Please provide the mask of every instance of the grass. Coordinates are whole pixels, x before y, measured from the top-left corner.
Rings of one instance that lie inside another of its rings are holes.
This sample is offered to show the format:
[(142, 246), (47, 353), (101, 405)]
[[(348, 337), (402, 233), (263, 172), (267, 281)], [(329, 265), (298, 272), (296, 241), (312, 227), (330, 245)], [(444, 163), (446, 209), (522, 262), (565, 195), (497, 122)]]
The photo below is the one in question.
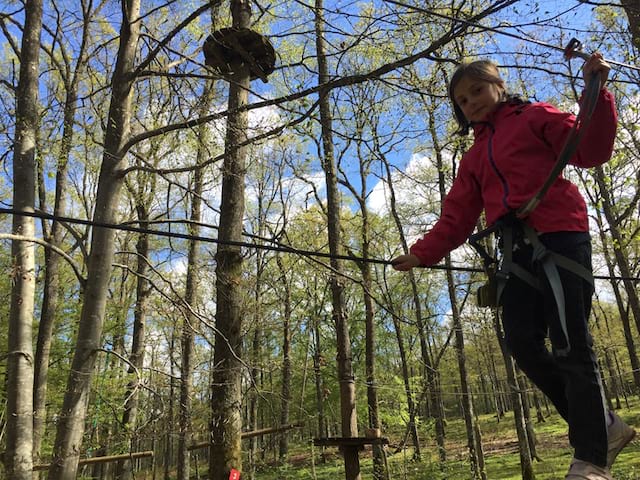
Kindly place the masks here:
[[(437, 452), (432, 434), (427, 427), (421, 433), (421, 462), (412, 461), (413, 451), (409, 448), (394, 453), (394, 447), (388, 448), (388, 462), (391, 480), (469, 480), (470, 474), (463, 420), (459, 419), (449, 419), (447, 427), (447, 462), (441, 468), (437, 460)], [(521, 480), (520, 463), (515, 430), (512, 416), (507, 416), (498, 421), (494, 415), (486, 415), (479, 418), (485, 457), (487, 478), (491, 480)], [(545, 423), (536, 423), (537, 453), (541, 460), (533, 463), (536, 480), (563, 480), (573, 454), (567, 439), (566, 424), (556, 413), (545, 419)], [(312, 463), (311, 447), (303, 445), (292, 448), (290, 463), (285, 466), (260, 468), (255, 477), (260, 480), (297, 480), (301, 479), (332, 480), (344, 478), (344, 463), (336, 449), (326, 449), (326, 463), (320, 463), (319, 451), (316, 447)], [(615, 480), (640, 480), (640, 434), (619, 456), (611, 471)], [(634, 400), (630, 407), (618, 410), (618, 414), (628, 423), (640, 431), (640, 401)], [(371, 452), (367, 450), (359, 455), (363, 480), (373, 478)], [(392, 445), (397, 444), (402, 432), (387, 433)]]

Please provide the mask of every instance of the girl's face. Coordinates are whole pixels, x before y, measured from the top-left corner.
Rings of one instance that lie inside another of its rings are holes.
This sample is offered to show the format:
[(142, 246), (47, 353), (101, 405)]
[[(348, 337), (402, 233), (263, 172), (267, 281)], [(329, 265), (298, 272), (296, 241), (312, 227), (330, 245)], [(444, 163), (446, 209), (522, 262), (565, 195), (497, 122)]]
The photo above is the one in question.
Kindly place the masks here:
[(470, 123), (485, 120), (488, 115), (494, 111), (502, 100), (504, 93), (504, 87), (499, 84), (473, 78), (468, 75), (464, 75), (453, 89), (454, 100)]

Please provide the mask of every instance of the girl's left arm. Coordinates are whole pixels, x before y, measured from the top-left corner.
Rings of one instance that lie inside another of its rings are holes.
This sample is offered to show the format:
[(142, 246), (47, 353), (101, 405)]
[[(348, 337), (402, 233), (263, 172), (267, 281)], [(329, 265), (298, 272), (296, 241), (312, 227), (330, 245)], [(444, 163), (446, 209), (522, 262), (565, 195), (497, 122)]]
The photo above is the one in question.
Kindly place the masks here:
[[(572, 165), (587, 168), (604, 164), (611, 158), (616, 134), (617, 122), (617, 114), (613, 95), (605, 88), (601, 88), (595, 109), (578, 146), (576, 153), (569, 162)], [(541, 104), (538, 119), (541, 130), (539, 134), (555, 153), (556, 157), (560, 154), (574, 124), (576, 120), (575, 115), (560, 111), (548, 104)]]
[(595, 109), (578, 147), (576, 154), (569, 163), (576, 166), (588, 168), (604, 164), (611, 158), (615, 141), (617, 126), (617, 114), (614, 97), (604, 86), (600, 91), (598, 101)]

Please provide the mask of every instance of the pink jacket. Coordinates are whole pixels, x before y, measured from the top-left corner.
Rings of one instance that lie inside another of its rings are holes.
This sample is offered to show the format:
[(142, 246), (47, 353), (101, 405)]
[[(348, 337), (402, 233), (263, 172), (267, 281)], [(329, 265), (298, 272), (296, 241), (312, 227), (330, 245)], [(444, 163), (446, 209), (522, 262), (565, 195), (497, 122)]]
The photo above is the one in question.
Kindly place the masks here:
[[(532, 197), (543, 184), (556, 161), (575, 119), (574, 115), (562, 112), (547, 103), (520, 104), (504, 103), (484, 121), (474, 125), (474, 144), (462, 158), (456, 178), (444, 201), (441, 216), (430, 231), (410, 248), (410, 252), (418, 257), (424, 266), (436, 264), (449, 252), (464, 243), (473, 231), (483, 207), (489, 225), (510, 211), (518, 208)], [(561, 176), (549, 189), (538, 206), (525, 221), (540, 233), (563, 231), (585, 232), (589, 229), (586, 204), (577, 187)], [(576, 153), (569, 163), (579, 167), (594, 167), (607, 162), (612, 154), (617, 122), (617, 116), (613, 95), (602, 88), (594, 113)]]

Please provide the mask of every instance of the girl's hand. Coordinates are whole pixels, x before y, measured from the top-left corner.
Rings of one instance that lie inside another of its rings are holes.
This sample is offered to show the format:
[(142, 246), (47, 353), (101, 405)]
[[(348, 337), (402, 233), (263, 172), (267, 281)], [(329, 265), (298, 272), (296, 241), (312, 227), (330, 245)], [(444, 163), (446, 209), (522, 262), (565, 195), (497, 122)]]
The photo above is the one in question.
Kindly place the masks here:
[(603, 88), (608, 78), (609, 73), (611, 66), (604, 60), (603, 56), (599, 52), (595, 52), (585, 63), (583, 67), (583, 76), (586, 84), (588, 83), (593, 73), (600, 73), (601, 83), (600, 87)]
[(404, 254), (406, 255), (401, 255), (392, 260), (392, 266), (395, 270), (402, 271), (406, 271), (410, 270), (415, 267), (419, 266), (421, 263), (417, 256), (410, 254)]

